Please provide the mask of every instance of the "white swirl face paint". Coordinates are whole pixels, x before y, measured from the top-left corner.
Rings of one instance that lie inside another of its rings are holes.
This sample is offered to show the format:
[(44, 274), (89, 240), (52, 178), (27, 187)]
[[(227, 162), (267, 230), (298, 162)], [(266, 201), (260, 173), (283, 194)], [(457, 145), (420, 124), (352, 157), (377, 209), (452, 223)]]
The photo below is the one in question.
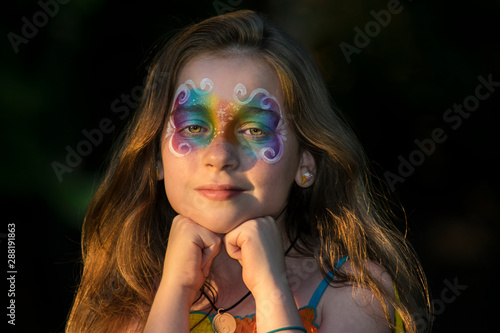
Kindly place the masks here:
[(242, 83), (238, 83), (233, 90), (233, 100), (229, 101), (221, 99), (212, 92), (214, 85), (211, 79), (205, 78), (201, 80), (199, 90), (191, 79), (179, 86), (176, 92), (167, 127), (168, 148), (174, 156), (180, 157), (185, 156), (195, 150), (202, 149), (210, 145), (214, 138), (222, 135), (231, 143), (240, 145), (247, 154), (269, 163), (275, 163), (281, 159), (283, 152), (283, 147), (287, 132), (281, 107), (279, 101), (266, 90), (262, 88), (255, 89), (245, 98), (247, 94), (247, 89)]

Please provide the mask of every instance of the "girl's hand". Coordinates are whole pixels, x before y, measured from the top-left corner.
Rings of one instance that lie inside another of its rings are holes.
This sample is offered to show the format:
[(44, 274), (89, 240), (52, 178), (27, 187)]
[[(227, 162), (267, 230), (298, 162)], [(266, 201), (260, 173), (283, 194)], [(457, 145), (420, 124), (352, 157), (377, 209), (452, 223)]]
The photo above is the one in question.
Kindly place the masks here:
[(210, 231), (184, 216), (178, 215), (173, 220), (169, 236), (161, 284), (167, 285), (171, 288), (178, 288), (188, 293), (186, 296), (190, 297), (193, 301), (209, 273), (212, 262), (221, 249), (222, 242), (220, 236)]
[(169, 236), (167, 249), (164, 262), (163, 276), (151, 307), (144, 332), (188, 332), (190, 327), (189, 318), (189, 311), (196, 298), (197, 294), (209, 272), (213, 260), (220, 250), (222, 242), (218, 235), (204, 228), (188, 218), (178, 215), (173, 220)]
[(302, 326), (302, 321), (286, 277), (284, 253), (280, 231), (277, 222), (271, 217), (265, 217), (244, 222), (225, 236), (225, 245), (227, 253), (233, 258), (239, 261), (242, 267), (242, 279), (254, 296), (256, 307), (256, 315), (258, 331), (263, 332), (271, 331), (281, 327)]
[(268, 287), (283, 287), (286, 282), (284, 253), (281, 236), (281, 232), (276, 221), (270, 216), (247, 221), (238, 226), (226, 235), (224, 240), (227, 253), (234, 259), (238, 260), (242, 267), (242, 277), (244, 282), (249, 289), (256, 297), (256, 292), (271, 289)]

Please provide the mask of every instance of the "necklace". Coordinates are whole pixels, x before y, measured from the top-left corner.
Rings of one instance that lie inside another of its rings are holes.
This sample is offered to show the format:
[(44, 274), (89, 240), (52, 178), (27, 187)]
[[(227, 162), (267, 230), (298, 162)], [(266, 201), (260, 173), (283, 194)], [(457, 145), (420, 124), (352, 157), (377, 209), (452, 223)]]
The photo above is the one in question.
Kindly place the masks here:
[[(226, 308), (217, 308), (210, 298), (206, 294), (202, 289), (202, 294), (209, 302), (212, 308), (218, 312), (214, 317), (212, 321), (212, 327), (215, 333), (234, 333), (236, 330), (236, 321), (232, 315), (228, 313), (228, 312), (244, 301), (247, 297), (251, 295), (251, 291), (248, 291), (243, 297), (230, 307)], [(285, 256), (288, 254), (295, 244), (298, 239), (298, 235), (292, 242), (286, 251)]]

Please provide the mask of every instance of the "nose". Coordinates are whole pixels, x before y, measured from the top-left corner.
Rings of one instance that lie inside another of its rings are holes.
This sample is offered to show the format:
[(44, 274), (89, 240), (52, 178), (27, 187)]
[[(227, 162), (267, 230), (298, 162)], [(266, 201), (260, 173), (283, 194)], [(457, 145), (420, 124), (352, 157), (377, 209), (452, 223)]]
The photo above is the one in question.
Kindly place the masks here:
[(239, 166), (240, 160), (239, 162), (238, 150), (235, 143), (230, 142), (226, 136), (222, 135), (217, 135), (212, 141), (205, 149), (204, 155), (203, 157), (205, 166), (219, 170), (223, 170), (227, 171), (230, 170), (235, 169)]

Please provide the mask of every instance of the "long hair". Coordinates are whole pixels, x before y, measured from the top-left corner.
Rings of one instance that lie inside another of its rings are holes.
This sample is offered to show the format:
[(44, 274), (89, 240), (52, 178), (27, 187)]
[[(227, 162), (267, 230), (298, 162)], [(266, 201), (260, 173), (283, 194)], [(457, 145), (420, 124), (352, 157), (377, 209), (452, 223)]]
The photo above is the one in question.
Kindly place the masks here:
[[(161, 276), (169, 231), (175, 213), (167, 200), (163, 182), (156, 181), (155, 168), (159, 156), (161, 136), (174, 94), (179, 73), (187, 62), (195, 57), (207, 54), (225, 56), (244, 54), (262, 59), (274, 69), (280, 81), (286, 117), (301, 146), (313, 155), (317, 167), (314, 185), (306, 190), (295, 185), (291, 189), (285, 220), (287, 237), (291, 240), (298, 238), (296, 248), (302, 255), (316, 258), (323, 272), (333, 269), (334, 262), (342, 255), (348, 255), (355, 274), (339, 274), (333, 284), (349, 283), (367, 288), (379, 299), (384, 309), (388, 324), (392, 326), (387, 303), (394, 307), (401, 317), (407, 332), (417, 332), (415, 315), (427, 311), (429, 303), (425, 276), (411, 247), (390, 221), (388, 212), (372, 187), (364, 152), (356, 138), (334, 106), (320, 74), (310, 54), (300, 45), (261, 16), (251, 11), (239, 11), (208, 19), (185, 29), (160, 46), (152, 64), (139, 108), (116, 146), (107, 171), (89, 206), (85, 219), (82, 234), (83, 271), (81, 281), (67, 325), (66, 332), (103, 332), (131, 321), (144, 325)], [(389, 273), (399, 294), (399, 300), (375, 278), (367, 267), (368, 262), (378, 263)]]

